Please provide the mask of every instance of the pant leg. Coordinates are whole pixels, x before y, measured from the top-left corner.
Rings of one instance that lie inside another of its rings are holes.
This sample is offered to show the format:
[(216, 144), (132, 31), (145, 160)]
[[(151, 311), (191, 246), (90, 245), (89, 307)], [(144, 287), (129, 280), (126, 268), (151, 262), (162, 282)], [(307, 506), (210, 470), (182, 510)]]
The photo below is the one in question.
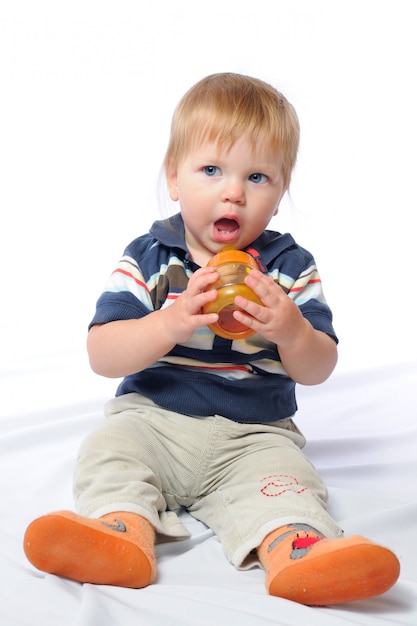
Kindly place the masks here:
[(326, 536), (339, 536), (344, 534), (327, 512), (327, 489), (314, 467), (301, 450), (304, 440), (301, 434), (280, 427), (279, 423), (264, 425), (237, 424), (219, 416), (217, 424), (218, 432), (210, 463), (207, 468), (206, 483), (202, 490), (203, 495), (189, 507), (190, 513), (211, 527), (222, 542), (226, 555), (235, 566), (245, 568), (258, 563), (257, 556), (253, 551), (272, 530), (290, 523), (303, 523), (311, 525)]
[(117, 511), (126, 511), (138, 513), (149, 520), (160, 534), (180, 538), (190, 536), (174, 512), (181, 507), (187, 507), (201, 494), (201, 485), (206, 475), (206, 453), (210, 450), (214, 418), (200, 418), (183, 415), (163, 409), (138, 394), (133, 393), (112, 399), (105, 407), (106, 418), (83, 443), (77, 461), (74, 477), (74, 495), (78, 511), (84, 516), (95, 517)]
[(97, 518), (114, 511), (124, 511), (136, 513), (148, 519), (159, 534), (180, 538), (188, 537), (189, 533), (180, 522), (174, 512), (170, 512), (166, 497), (166, 476), (174, 473), (168, 451), (164, 445), (163, 418), (154, 426), (158, 416), (153, 415), (159, 409), (136, 394), (130, 394), (111, 400), (105, 407), (106, 417), (84, 441), (80, 449), (74, 473), (74, 496), (77, 510), (81, 515)]

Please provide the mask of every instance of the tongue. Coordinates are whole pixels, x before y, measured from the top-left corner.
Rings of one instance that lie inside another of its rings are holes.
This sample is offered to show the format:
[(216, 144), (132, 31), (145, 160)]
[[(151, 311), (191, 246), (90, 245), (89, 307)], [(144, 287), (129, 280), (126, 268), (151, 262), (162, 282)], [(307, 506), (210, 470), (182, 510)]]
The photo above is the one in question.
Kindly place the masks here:
[(220, 231), (225, 231), (229, 233), (236, 231), (238, 229), (238, 225), (236, 221), (232, 219), (224, 218), (222, 218), (215, 223), (216, 228)]

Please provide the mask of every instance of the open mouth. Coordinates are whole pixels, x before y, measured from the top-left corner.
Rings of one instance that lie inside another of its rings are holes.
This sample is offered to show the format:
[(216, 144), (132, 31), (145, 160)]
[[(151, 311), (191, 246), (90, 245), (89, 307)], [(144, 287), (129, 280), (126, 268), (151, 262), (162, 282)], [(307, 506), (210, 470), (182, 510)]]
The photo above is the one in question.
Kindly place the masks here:
[(231, 241), (235, 239), (238, 235), (240, 228), (239, 223), (235, 219), (223, 218), (218, 220), (214, 224), (214, 231), (215, 239), (219, 241)]

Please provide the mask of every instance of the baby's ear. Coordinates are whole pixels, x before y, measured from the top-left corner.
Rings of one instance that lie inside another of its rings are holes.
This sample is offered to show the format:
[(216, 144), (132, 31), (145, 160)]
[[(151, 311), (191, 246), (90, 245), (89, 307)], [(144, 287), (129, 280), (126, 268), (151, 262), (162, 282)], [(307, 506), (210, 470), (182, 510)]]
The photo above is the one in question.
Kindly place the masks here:
[(166, 164), (165, 171), (168, 189), (171, 200), (176, 201), (178, 200), (177, 171), (175, 167), (171, 164)]
[(279, 200), (275, 210), (274, 215), (275, 216), (278, 214), (280, 205), (282, 200), (282, 199), (288, 191), (289, 189), (289, 182), (288, 184), (284, 189)]

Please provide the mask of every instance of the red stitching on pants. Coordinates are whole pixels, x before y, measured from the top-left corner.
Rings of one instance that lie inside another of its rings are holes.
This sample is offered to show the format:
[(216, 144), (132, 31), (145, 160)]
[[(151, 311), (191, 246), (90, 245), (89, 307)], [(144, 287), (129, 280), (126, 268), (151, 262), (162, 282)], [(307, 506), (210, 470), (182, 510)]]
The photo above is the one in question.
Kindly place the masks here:
[(263, 478), (261, 482), (269, 481), (260, 489), (261, 493), (267, 497), (276, 497), (290, 491), (299, 495), (308, 489), (305, 487), (300, 487), (298, 480), (292, 476), (280, 474), (276, 474)]

